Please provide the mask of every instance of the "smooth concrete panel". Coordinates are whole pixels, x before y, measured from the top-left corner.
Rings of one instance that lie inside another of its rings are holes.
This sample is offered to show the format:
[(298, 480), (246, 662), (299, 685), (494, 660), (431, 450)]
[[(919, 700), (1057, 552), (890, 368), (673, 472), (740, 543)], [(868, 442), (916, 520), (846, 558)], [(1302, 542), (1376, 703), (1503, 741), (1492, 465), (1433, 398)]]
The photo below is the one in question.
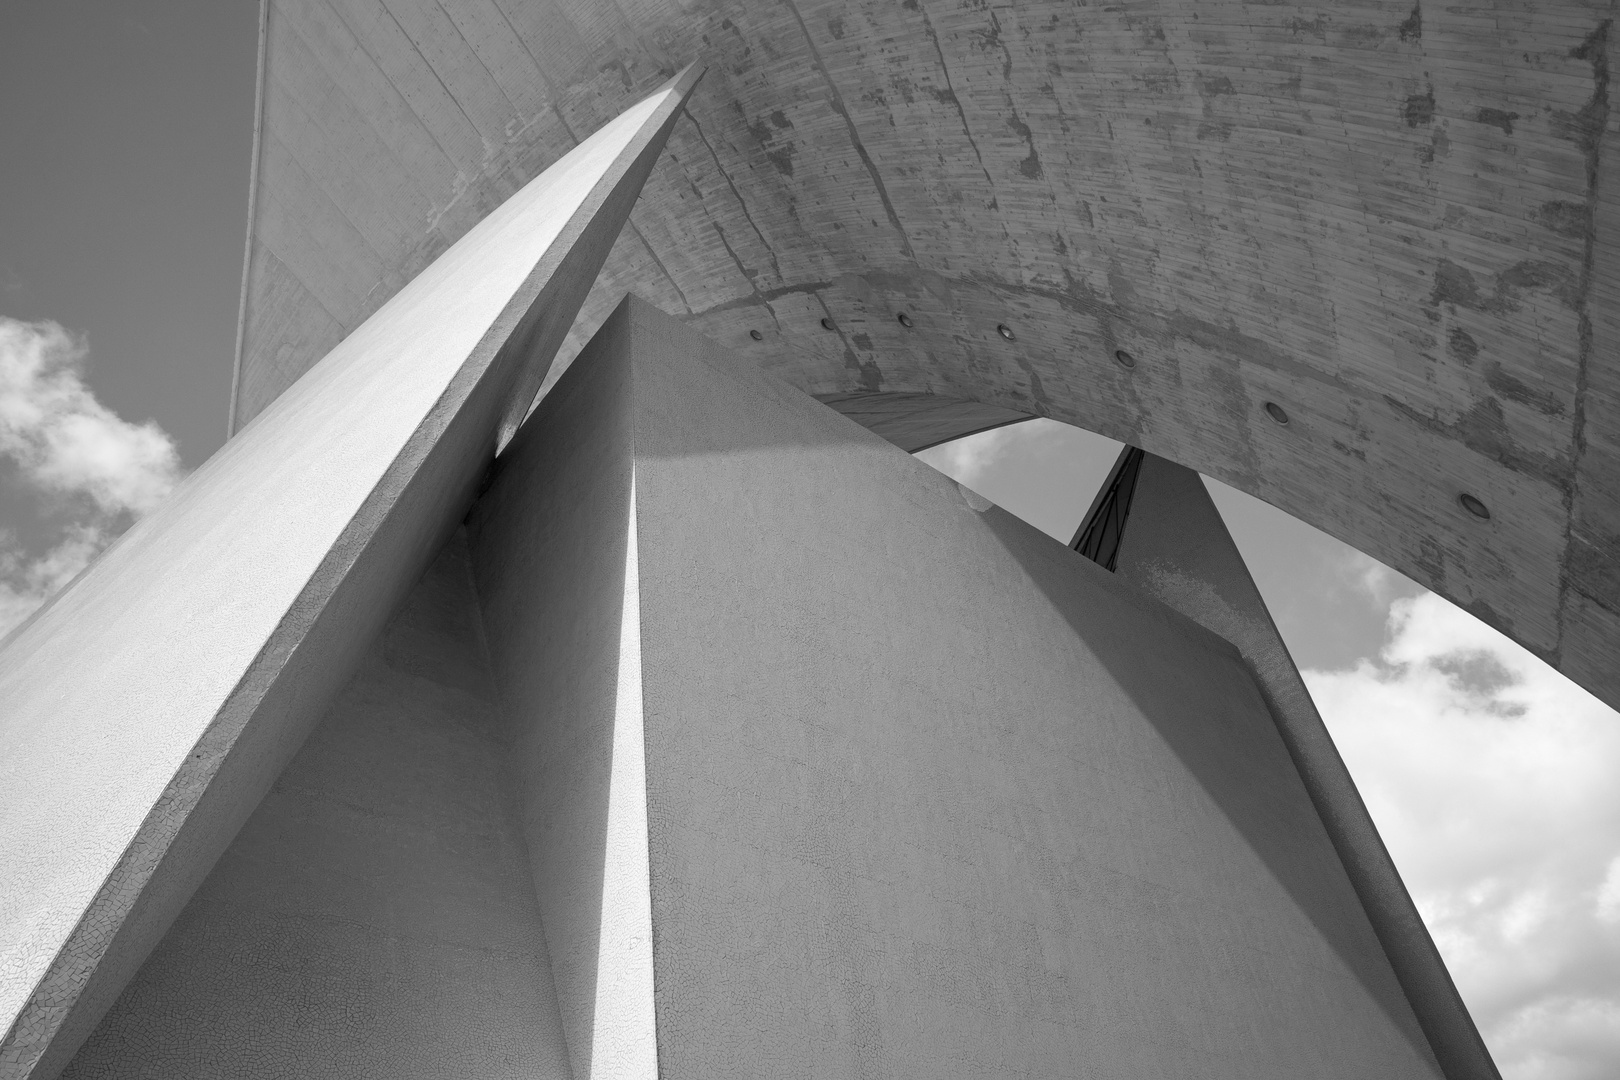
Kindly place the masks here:
[[(576, 659), (545, 667), (546, 648), (493, 645), (502, 679), (523, 679), (538, 704), (526, 722), (550, 727), (550, 754), (524, 753), (525, 767), (571, 787), (570, 805), (604, 805), (621, 560), (622, 492), (635, 498), (659, 1075), (1233, 1077), (1436, 1077), (1440, 1074), (1245, 663), (1233, 646), (792, 389), (747, 372), (744, 364), (633, 299), (619, 308), (520, 434), (473, 523), (490, 640), (552, 641)], [(516, 589), (489, 569), (511, 561), (511, 548), (489, 546), (489, 521), (511, 519), (544, 590)], [(574, 877), (600, 882), (606, 811), (572, 830)], [(548, 907), (545, 917), (567, 1022), (562, 953)], [(578, 696), (581, 671), (596, 689)]]
[(1496, 1067), (1384, 845), (1245, 564), (1199, 474), (1152, 454), (1144, 454), (1130, 500), (1129, 516), (1116, 553), (1115, 573), (1235, 644), (1249, 662), (1283, 738), (1432, 1047), (1450, 1080), (1498, 1080)]
[(663, 315), (636, 306), (634, 345), (646, 713), (661, 1064), (671, 1078), (733, 1074), (1167, 1077), (1436, 1077), (1437, 1069), (1246, 666), (1233, 648), (929, 469), (786, 388), (769, 384)]
[(698, 73), (690, 70), (592, 137), (475, 227), (187, 480), (164, 507), (134, 527), (79, 580), (7, 639), (0, 653), (0, 1028), (0, 1077), (50, 1076), (60, 1069), (148, 953), (357, 665), (365, 647), (470, 504), (476, 480), (524, 413)]
[(568, 1080), (570, 1071), (517, 811), (508, 730), (492, 683), (463, 534), (458, 532), (395, 613), (330, 711), (270, 791), (140, 971), (64, 1072), (64, 1080), (332, 1077), (404, 1080), (472, 1076), (494, 1080)]
[[(576, 1080), (610, 1075), (615, 1046), (596, 1047), (599, 1020), (638, 1011), (629, 996), (645, 1006), (640, 1023), (617, 1031), (620, 1044), (652, 1046), (650, 972), (642, 968), (648, 985), (616, 985), (609, 968), (617, 942), (611, 930), (624, 904), (646, 905), (646, 829), (637, 838), (609, 828), (622, 822), (627, 795), (645, 816), (645, 794), (623, 788), (623, 723), (640, 724), (639, 666), (638, 658), (627, 656), (627, 602), (635, 618), (631, 546), (633, 435), (627, 367), (593, 359), (597, 352), (612, 354), (613, 336), (605, 331), (580, 362), (603, 380), (566, 380), (551, 391), (498, 460), (492, 484), (468, 517), (474, 563), (496, 674), (515, 729), (515, 763), (522, 780), (524, 823)], [(612, 881), (624, 882), (639, 855), (627, 845), (639, 845), (640, 877), (636, 895), (604, 896)], [(641, 934), (645, 965), (650, 967), (650, 928)]]

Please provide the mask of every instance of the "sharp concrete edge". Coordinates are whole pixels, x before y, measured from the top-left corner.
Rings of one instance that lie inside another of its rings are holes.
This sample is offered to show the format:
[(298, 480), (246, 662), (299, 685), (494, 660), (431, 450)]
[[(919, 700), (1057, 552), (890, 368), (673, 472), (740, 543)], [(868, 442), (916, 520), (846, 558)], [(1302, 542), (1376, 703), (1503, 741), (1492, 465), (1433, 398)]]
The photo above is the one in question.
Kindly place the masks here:
[(702, 70), (694, 65), (592, 136), (480, 223), (239, 434), (0, 651), (0, 988), (7, 1035), (0, 1043), (0, 1078), (49, 1077), (59, 1071), (157, 941), (352, 670), (357, 656), (466, 510), (478, 478), (522, 415), (602, 264)]
[(1203, 481), (1195, 471), (1152, 454), (1145, 454), (1133, 501), (1136, 512), (1145, 498), (1174, 502), (1175, 528), (1154, 516), (1133, 512), (1120, 543), (1119, 574), (1235, 644), (1249, 663), (1309, 795), (1433, 1053), (1447, 1080), (1500, 1080), (1500, 1074), (1373, 821)]
[(232, 377), (227, 422), (227, 438), (234, 436), (237, 428), (239, 398), (249, 294), (249, 275), (251, 270), (255, 213), (258, 193), (263, 122), (270, 0), (260, 0), (258, 28), (258, 47), (252, 147), (250, 160), (243, 262), (239, 298), (239, 309), (233, 358)]

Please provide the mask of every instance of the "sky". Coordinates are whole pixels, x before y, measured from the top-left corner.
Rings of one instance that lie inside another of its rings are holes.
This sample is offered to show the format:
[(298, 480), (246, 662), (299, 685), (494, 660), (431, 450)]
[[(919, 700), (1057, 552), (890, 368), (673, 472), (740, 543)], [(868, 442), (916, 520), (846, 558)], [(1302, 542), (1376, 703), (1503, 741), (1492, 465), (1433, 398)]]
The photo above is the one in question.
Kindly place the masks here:
[[(32, 610), (223, 443), (235, 339), (253, 119), (258, 0), (8, 0), (0, 14), (0, 498), (0, 635)], [(1620, 1075), (1620, 784), (1620, 717), (1493, 631), (1380, 564), (1260, 502), (1210, 481), (1210, 489), (1508, 1080), (1611, 1080)], [(1066, 542), (1118, 452), (1117, 443), (1050, 421), (1030, 421), (925, 452), (924, 459)]]
[(8, 0), (0, 11), (0, 586), (0, 629), (78, 572), (90, 556), (158, 500), (183, 473), (204, 460), (224, 441), (244, 242), (257, 58), (258, 0), (171, 0), (111, 3), (82, 0)]

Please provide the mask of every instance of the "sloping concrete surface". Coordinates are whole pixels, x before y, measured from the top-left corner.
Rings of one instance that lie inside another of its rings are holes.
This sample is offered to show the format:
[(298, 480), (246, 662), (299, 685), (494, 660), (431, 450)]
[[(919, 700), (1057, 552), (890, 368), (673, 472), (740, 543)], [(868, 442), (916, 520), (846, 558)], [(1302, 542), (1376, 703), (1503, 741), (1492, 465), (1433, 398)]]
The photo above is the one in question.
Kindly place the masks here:
[(626, 565), (635, 565), (658, 1075), (1143, 1077), (1440, 1077), (1436, 1063), (1300, 780), (1247, 664), (1229, 643), (956, 485), (887, 443), (633, 298), (620, 307), (510, 445), (468, 528), (496, 669), (519, 736), (528, 832), (577, 1076), (587, 1038), (597, 1076), (614, 838), (610, 789), (622, 755)]

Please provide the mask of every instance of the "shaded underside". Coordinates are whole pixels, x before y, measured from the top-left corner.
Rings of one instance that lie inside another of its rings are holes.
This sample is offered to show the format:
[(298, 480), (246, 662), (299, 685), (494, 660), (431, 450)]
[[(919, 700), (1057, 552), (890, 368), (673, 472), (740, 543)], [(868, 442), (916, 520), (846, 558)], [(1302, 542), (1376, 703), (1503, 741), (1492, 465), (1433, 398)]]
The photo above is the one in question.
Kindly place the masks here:
[[(1355, 545), (1495, 624), (1611, 702), (1620, 702), (1620, 440), (1612, 197), (1607, 176), (1609, 5), (1560, 2), (1476, 10), (1399, 2), (1334, 5), (1159, 2), (1104, 8), (1043, 1), (1015, 5), (557, 0), (270, 0), (266, 22), (263, 100), (236, 409), (244, 423), (478, 219), (590, 132), (694, 57), (710, 65), (572, 334), (564, 365), (624, 292), (631, 290), (847, 413), (879, 418), (919, 446), (953, 425), (1044, 414), (1140, 446), (1246, 490)], [(1458, 503), (1467, 491), (1491, 508), (1481, 521)], [(1268, 400), (1285, 407), (1286, 427), (1265, 417)]]

